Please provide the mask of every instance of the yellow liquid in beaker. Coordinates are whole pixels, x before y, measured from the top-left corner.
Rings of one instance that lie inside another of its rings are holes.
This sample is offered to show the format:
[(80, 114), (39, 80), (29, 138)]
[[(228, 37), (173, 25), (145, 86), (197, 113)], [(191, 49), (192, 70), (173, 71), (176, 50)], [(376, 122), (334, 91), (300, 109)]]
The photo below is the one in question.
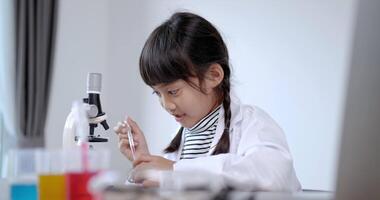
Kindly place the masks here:
[(51, 199), (58, 200), (66, 200), (66, 189), (65, 178), (64, 174), (56, 174), (52, 175), (40, 175), (38, 184), (39, 190), (39, 200), (53, 200)]

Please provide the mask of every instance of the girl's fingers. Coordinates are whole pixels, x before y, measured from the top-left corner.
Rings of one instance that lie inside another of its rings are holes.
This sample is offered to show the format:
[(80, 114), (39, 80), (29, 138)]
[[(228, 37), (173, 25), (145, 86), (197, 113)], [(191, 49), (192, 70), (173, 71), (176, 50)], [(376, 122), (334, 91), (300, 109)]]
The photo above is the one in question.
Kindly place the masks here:
[(127, 119), (122, 122), (118, 122), (116, 126), (112, 129), (117, 133), (127, 133), (128, 129), (127, 131), (127, 124), (129, 124), (132, 130), (132, 133), (139, 132), (137, 133), (141, 133), (141, 131), (136, 122), (134, 121), (129, 117), (127, 117)]
[(132, 130), (132, 133), (135, 134), (135, 133), (142, 134), (142, 132), (136, 122), (134, 121), (129, 117), (128, 117), (127, 121), (130, 126)]
[(159, 182), (152, 180), (145, 180), (142, 182), (142, 186), (147, 188), (158, 187), (159, 187)]
[(149, 163), (142, 163), (135, 167), (134, 167), (132, 175), (135, 182), (135, 183), (139, 183), (143, 185), (141, 186), (148, 187), (158, 187), (159, 185), (159, 183), (157, 179), (152, 173), (155, 173), (155, 171)]
[(125, 128), (120, 128), (118, 132), (115, 132), (119, 135), (127, 135), (127, 129)]
[[(119, 141), (123, 139), (125, 139), (128, 143), (129, 141), (129, 139), (127, 135), (123, 134), (119, 134)], [(137, 146), (139, 142), (134, 139), (133, 141), (135, 145), (136, 146)]]
[(125, 135), (120, 134), (118, 138), (119, 138), (119, 141), (123, 140), (123, 139), (127, 141), (129, 141), (127, 136)]
[(133, 173), (133, 179), (134, 179), (136, 183), (142, 183), (145, 179), (146, 181), (147, 175), (147, 170), (149, 169), (149, 165), (143, 163), (139, 165), (135, 167), (134, 166)]
[(121, 128), (121, 124), (119, 121), (113, 129), (115, 133), (116, 131), (116, 133), (120, 131), (119, 129)]
[(128, 124), (130, 124), (132, 126), (137, 127), (138, 125), (137, 124), (132, 118), (128, 117), (127, 120)]
[[(127, 136), (122, 135), (120, 136), (119, 137), (119, 142), (123, 142), (123, 145), (128, 146), (126, 147), (130, 148), (129, 145), (129, 140)], [(134, 140), (134, 144), (136, 148), (137, 147), (139, 143), (138, 142)]]
[(127, 147), (128, 150), (129, 148), (128, 141), (124, 139), (120, 139), (122, 140), (119, 140), (118, 145), (120, 150), (124, 149), (123, 148), (123, 147)]
[(122, 122), (118, 122), (116, 126), (113, 128), (114, 132), (118, 134), (121, 133), (126, 133), (127, 131), (126, 127)]

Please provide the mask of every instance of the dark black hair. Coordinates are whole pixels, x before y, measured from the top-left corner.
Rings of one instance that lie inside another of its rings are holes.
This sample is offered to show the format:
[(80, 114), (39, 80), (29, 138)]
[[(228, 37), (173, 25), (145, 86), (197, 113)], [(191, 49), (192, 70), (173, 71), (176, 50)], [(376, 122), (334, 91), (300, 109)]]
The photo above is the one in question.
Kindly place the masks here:
[[(217, 91), (222, 98), (223, 105), (225, 112), (225, 128), (221, 138), (215, 148), (213, 155), (229, 152), (230, 143), (229, 130), (231, 117), (230, 102), (230, 76), (231, 72), (229, 64), (229, 58), (227, 48), (221, 36), (215, 27), (207, 20), (197, 15), (186, 12), (177, 12), (159, 26), (151, 33), (144, 46), (140, 58), (140, 73), (145, 83), (150, 86), (166, 83), (171, 83), (181, 79), (191, 84), (189, 77), (197, 77), (200, 82), (200, 87), (205, 78), (204, 76), (212, 64), (219, 64), (224, 71), (224, 78), (221, 83), (217, 88)], [(182, 127), (166, 149), (165, 152), (174, 152), (178, 150), (181, 142), (182, 133), (183, 127)], [(203, 92), (202, 87), (198, 88)]]

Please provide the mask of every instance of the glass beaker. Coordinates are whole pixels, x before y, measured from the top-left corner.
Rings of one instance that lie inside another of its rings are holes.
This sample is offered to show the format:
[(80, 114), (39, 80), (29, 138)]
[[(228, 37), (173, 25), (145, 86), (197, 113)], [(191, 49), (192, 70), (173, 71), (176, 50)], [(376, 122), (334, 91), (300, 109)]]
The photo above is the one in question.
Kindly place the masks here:
[(67, 194), (67, 200), (92, 200), (94, 199), (93, 195), (89, 192), (88, 187), (89, 180), (95, 175), (100, 172), (109, 168), (109, 153), (106, 149), (88, 150), (84, 151), (80, 147), (69, 150), (65, 150), (65, 162)]
[(64, 170), (64, 158), (62, 150), (42, 150), (37, 152), (37, 161), (38, 183), (38, 191), (39, 200), (50, 200), (52, 199), (57, 200), (66, 200), (66, 186)]
[(8, 169), (9, 169), (8, 173), (9, 177), (10, 193), (10, 200), (37, 200), (37, 182), (36, 161), (37, 153), (38, 149), (15, 149), (8, 152), (9, 163)]

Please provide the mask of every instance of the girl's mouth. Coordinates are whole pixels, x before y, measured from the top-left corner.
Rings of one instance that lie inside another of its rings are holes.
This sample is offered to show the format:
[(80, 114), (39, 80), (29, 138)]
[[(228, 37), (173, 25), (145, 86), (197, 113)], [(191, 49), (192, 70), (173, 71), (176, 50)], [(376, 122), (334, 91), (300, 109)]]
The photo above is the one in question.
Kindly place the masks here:
[(183, 115), (174, 115), (176, 121), (178, 122), (182, 121), (185, 115), (186, 114), (181, 114)]

